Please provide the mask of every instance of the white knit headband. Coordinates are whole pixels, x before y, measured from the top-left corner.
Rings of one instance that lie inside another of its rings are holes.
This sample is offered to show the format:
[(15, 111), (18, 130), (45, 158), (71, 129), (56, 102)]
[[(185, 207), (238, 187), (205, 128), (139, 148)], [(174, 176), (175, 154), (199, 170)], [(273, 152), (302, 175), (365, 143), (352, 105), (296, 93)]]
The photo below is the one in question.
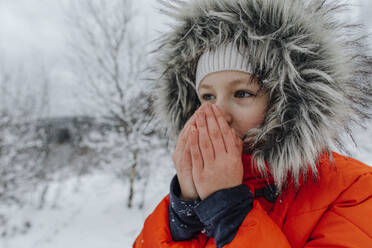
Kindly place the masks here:
[(209, 74), (220, 71), (229, 71), (227, 70), (240, 71), (250, 73), (252, 73), (252, 70), (248, 60), (248, 53), (246, 50), (243, 54), (239, 52), (236, 46), (231, 43), (226, 44), (228, 45), (223, 45), (219, 46), (216, 50), (212, 51), (208, 51), (202, 54), (198, 61), (196, 73), (196, 81), (195, 79), (196, 90), (198, 90), (200, 84), (203, 79)]

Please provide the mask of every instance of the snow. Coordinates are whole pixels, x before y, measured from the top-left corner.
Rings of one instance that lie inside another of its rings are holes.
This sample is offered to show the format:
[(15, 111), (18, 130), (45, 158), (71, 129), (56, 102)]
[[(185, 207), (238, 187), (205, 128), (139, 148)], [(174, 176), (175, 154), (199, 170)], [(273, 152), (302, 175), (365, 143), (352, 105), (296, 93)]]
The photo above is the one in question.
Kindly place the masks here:
[[(0, 239), (0, 247), (5, 248), (71, 248), (78, 247), (103, 248), (130, 247), (141, 228), (145, 219), (155, 206), (168, 191), (168, 185), (173, 171), (165, 166), (163, 169), (159, 168), (150, 181), (148, 187), (145, 208), (141, 210), (136, 207), (129, 210), (126, 206), (127, 185), (121, 182), (110, 174), (100, 174), (96, 173), (79, 178), (70, 178), (52, 185), (52, 189), (48, 196), (46, 207), (41, 211), (33, 206), (29, 206), (22, 209), (8, 209), (13, 224), (32, 223), (30, 229), (14, 235)], [(58, 190), (63, 190), (55, 207), (54, 198)], [(166, 175), (170, 178), (165, 178), (161, 175)]]
[(346, 147), (351, 154), (347, 155), (361, 161), (366, 164), (370, 166), (372, 166), (372, 157), (371, 153), (372, 149), (371, 143), (372, 135), (372, 121), (371, 121), (364, 123), (365, 128), (358, 127), (353, 129), (353, 133), (354, 133), (353, 137), (354, 141), (350, 139), (351, 138), (345, 140)]

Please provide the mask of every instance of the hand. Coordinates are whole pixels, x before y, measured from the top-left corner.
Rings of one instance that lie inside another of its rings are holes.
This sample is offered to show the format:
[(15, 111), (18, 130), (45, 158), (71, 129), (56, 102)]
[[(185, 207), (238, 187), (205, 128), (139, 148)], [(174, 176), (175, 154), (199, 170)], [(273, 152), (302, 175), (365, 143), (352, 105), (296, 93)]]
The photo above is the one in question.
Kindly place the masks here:
[(234, 130), (230, 128), (221, 111), (216, 105), (204, 104), (196, 114), (195, 118), (197, 129), (191, 124), (189, 140), (191, 153), (193, 179), (198, 193), (201, 199), (204, 199), (216, 191), (237, 186), (241, 184), (243, 179), (243, 166), (241, 158), (242, 148), (242, 141), (236, 134)]
[(191, 159), (190, 148), (187, 137), (190, 135), (190, 128), (193, 122), (193, 117), (192, 116), (188, 122), (185, 125), (180, 134), (178, 140), (175, 150), (172, 155), (172, 159), (174, 163), (177, 173), (178, 180), (180, 185), (181, 193), (181, 199), (187, 200), (196, 199), (199, 197), (193, 180), (192, 173), (192, 163)]

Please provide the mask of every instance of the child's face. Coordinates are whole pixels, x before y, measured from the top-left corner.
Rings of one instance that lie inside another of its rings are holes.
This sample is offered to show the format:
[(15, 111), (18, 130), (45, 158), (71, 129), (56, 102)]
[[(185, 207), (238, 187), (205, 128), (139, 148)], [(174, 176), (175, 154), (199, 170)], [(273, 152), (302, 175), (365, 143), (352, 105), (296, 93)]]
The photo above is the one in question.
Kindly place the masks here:
[(198, 92), (202, 103), (207, 102), (211, 104), (216, 104), (223, 112), (228, 123), (236, 132), (241, 138), (251, 129), (260, 125), (265, 117), (268, 100), (268, 94), (259, 90), (259, 86), (256, 80), (250, 81), (250, 74), (244, 72), (234, 71), (221, 71), (207, 75), (201, 82), (198, 89)]

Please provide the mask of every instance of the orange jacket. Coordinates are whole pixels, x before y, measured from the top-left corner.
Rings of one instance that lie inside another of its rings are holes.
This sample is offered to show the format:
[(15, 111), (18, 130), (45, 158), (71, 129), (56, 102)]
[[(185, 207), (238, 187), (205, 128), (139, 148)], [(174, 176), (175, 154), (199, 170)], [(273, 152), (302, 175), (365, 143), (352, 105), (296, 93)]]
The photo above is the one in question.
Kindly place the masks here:
[[(253, 208), (248, 214), (239, 229), (233, 241), (224, 247), (229, 248), (254, 247), (372, 247), (372, 168), (356, 160), (334, 153), (335, 166), (330, 166), (329, 160), (325, 158), (321, 159), (318, 167), (319, 175), (317, 181), (309, 180), (296, 190), (290, 189), (285, 192), (272, 204), (262, 197), (255, 199)], [(212, 248), (216, 247), (213, 238), (209, 238), (204, 234), (199, 234), (190, 240), (178, 242), (172, 240), (168, 224), (168, 209), (169, 199), (167, 195), (146, 220), (143, 229), (133, 244), (133, 248), (199, 248), (203, 247)], [(252, 190), (263, 186), (264, 182), (245, 172), (243, 183), (247, 184)]]

